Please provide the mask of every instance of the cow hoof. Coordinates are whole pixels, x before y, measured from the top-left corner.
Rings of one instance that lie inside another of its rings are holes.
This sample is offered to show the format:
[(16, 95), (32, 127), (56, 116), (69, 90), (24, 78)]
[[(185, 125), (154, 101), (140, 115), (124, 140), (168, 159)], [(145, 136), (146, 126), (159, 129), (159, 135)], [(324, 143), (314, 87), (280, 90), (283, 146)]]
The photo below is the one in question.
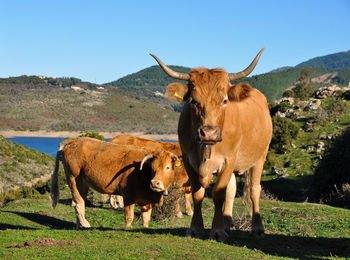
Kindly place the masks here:
[(193, 211), (189, 211), (185, 213), (188, 215), (189, 216), (193, 216)]
[(191, 228), (189, 229), (188, 229), (186, 233), (186, 237), (197, 238), (203, 239), (204, 237), (204, 232), (203, 230), (193, 229), (195, 228)]
[(183, 212), (179, 212), (176, 214), (177, 218), (183, 218), (184, 217), (182, 213)]
[(233, 227), (233, 221), (231, 216), (224, 216), (224, 220), (225, 230), (228, 234), (230, 232), (230, 228)]
[(265, 233), (263, 228), (256, 228), (258, 229), (253, 229), (252, 232), (254, 236), (254, 237), (259, 238), (265, 238)]
[(229, 236), (224, 230), (212, 230), (210, 234), (210, 239), (211, 239), (215, 240), (219, 242), (223, 242), (226, 241)]
[(91, 226), (89, 223), (85, 223), (83, 226), (80, 222), (78, 225), (77, 223), (77, 229), (82, 229), (80, 230), (89, 229), (91, 228)]

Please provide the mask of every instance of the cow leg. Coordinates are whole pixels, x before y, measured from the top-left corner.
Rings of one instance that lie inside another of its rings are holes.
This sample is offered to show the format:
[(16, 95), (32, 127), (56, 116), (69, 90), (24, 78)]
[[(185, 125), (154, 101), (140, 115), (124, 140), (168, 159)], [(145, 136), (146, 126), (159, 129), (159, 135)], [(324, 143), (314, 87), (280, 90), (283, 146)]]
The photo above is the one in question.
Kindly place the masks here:
[(72, 204), (75, 210), (77, 222), (77, 228), (90, 228), (91, 226), (85, 217), (85, 202), (79, 191), (82, 187), (76, 185), (81, 183), (78, 182), (77, 184), (76, 179), (74, 176), (70, 176), (69, 179), (67, 179), (69, 187), (70, 187), (72, 195)]
[(265, 159), (265, 155), (263, 158), (258, 161), (254, 167), (250, 168), (247, 174), (246, 178), (249, 178), (249, 180), (246, 180), (245, 189), (251, 197), (245, 199), (252, 201), (251, 202), (252, 224), (252, 233), (257, 235), (258, 236), (264, 236), (264, 229), (260, 215), (259, 201), (260, 197), (261, 187), (260, 183), (263, 166)]
[(134, 215), (134, 210), (135, 204), (132, 204), (126, 203), (126, 205), (124, 205), (124, 214), (126, 225), (127, 228), (131, 227), (132, 221), (133, 223)]
[(179, 218), (183, 218), (183, 215), (181, 211), (181, 199), (179, 195), (179, 188), (174, 188), (172, 192), (173, 196), (176, 198), (175, 203), (175, 208), (176, 216)]
[[(215, 212), (212, 224), (212, 229), (210, 234), (210, 238), (215, 239), (221, 242), (225, 241), (228, 238), (228, 234), (224, 231), (226, 230), (223, 212), (223, 206), (226, 196), (227, 187), (231, 181), (233, 173), (232, 168), (228, 166), (224, 171), (219, 177), (213, 189), (212, 194), (213, 199), (215, 207)], [(226, 213), (228, 214), (227, 219), (232, 216), (232, 207), (231, 209), (231, 213)], [(227, 204), (229, 204), (233, 202), (231, 199)], [(229, 211), (230, 206), (226, 211)]]
[(223, 214), (224, 218), (225, 230), (227, 233), (233, 225), (232, 216), (232, 212), (234, 200), (236, 193), (236, 181), (235, 174), (232, 174), (231, 178), (227, 186), (226, 191), (226, 195), (224, 209)]
[(88, 184), (84, 181), (81, 175), (80, 175), (76, 178), (76, 182), (79, 193), (84, 200), (85, 204), (86, 203), (87, 197), (88, 191), (89, 193), (89, 188)]
[(149, 225), (150, 220), (151, 218), (152, 206), (151, 204), (143, 206), (141, 208), (141, 218), (143, 222), (143, 226), (146, 227), (150, 226)]
[(204, 235), (204, 227), (202, 213), (201, 209), (202, 205), (202, 202), (204, 198), (205, 190), (201, 185), (199, 181), (198, 175), (193, 169), (186, 159), (183, 156), (183, 162), (191, 182), (191, 186), (193, 198), (194, 208), (194, 213), (192, 217), (191, 224), (190, 228), (187, 231), (186, 237), (198, 237), (202, 238)]
[(186, 192), (185, 194), (186, 208), (186, 212), (188, 216), (192, 216), (193, 214), (192, 208), (191, 205), (192, 193), (190, 192)]

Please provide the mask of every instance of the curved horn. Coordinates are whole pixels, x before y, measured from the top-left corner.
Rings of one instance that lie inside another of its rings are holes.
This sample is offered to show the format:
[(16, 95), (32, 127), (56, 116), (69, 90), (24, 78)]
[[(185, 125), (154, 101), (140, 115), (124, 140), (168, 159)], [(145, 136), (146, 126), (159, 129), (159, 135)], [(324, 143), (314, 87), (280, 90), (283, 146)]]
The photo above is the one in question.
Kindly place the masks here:
[(153, 158), (153, 154), (149, 154), (145, 155), (141, 162), (140, 166), (140, 170), (142, 170), (143, 166), (144, 163), (148, 160), (152, 158)]
[(150, 54), (158, 63), (160, 66), (164, 71), (167, 75), (173, 78), (181, 80), (186, 80), (187, 82), (190, 78), (190, 75), (187, 73), (181, 73), (174, 71), (167, 66), (159, 59), (154, 55), (152, 54)]
[(251, 64), (244, 70), (240, 72), (236, 73), (230, 73), (229, 76), (229, 80), (232, 81), (237, 80), (243, 78), (247, 76), (252, 72), (256, 65), (259, 59), (261, 54), (265, 48), (264, 46), (264, 48), (260, 50), (260, 51), (255, 58)]

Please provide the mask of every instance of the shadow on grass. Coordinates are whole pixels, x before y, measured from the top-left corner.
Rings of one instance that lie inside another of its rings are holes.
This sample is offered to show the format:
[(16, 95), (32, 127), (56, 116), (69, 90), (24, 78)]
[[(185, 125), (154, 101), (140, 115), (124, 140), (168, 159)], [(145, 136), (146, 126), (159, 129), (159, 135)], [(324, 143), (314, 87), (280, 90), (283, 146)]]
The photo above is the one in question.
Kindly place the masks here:
[(0, 223), (0, 230), (15, 229), (30, 230), (37, 230), (37, 228), (33, 228), (24, 226), (14, 225), (10, 224), (6, 224)]
[[(317, 238), (297, 236), (266, 234), (264, 238), (257, 238), (247, 231), (232, 230), (225, 244), (241, 247), (246, 247), (252, 250), (256, 250), (274, 256), (299, 258), (304, 259), (314, 259), (328, 257), (350, 257), (350, 238), (329, 238), (321, 237)], [(186, 237), (186, 232), (187, 228), (156, 229), (143, 228), (139, 229), (125, 229), (126, 232), (140, 232), (148, 235), (157, 234), (171, 234), (177, 236)], [(203, 240), (209, 239), (210, 230), (206, 229)]]
[[(256, 238), (247, 231), (232, 230), (225, 244), (240, 247), (246, 247), (252, 250), (257, 250), (270, 255), (284, 257), (289, 257), (307, 259), (323, 258), (332, 256), (335, 257), (350, 257), (350, 238), (332, 238), (320, 237), (316, 238), (288, 235), (270, 234), (266, 234), (264, 238)], [(54, 229), (75, 229), (76, 227), (75, 223), (57, 219), (57, 218), (36, 213), (32, 213), (9, 211), (3, 211), (15, 214), (42, 225), (48, 226)], [(156, 234), (169, 234), (181, 237), (186, 237), (186, 227), (178, 228), (152, 229), (148, 228), (128, 229), (117, 229), (101, 227), (96, 228), (92, 228), (92, 230), (109, 231), (117, 231), (137, 233), (141, 233), (149, 235)], [(6, 224), (0, 224), (0, 230), (9, 229), (30, 229), (34, 230), (36, 228)], [(210, 230), (206, 229), (203, 240), (209, 239)]]
[[(48, 226), (52, 228), (53, 229), (74, 229), (76, 226), (76, 224), (72, 222), (67, 221), (58, 219), (53, 217), (37, 213), (20, 212), (12, 211), (2, 211), (5, 212), (12, 213), (20, 216), (38, 224)], [(31, 228), (25, 227), (25, 229), (29, 229)]]

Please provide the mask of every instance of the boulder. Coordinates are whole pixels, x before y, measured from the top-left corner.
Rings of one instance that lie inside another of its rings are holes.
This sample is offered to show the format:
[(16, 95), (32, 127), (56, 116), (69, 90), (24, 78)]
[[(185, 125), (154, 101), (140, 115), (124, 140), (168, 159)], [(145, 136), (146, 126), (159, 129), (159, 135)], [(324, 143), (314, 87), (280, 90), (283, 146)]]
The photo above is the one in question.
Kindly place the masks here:
[(340, 89), (337, 85), (334, 85), (330, 86), (322, 87), (315, 91), (314, 96), (314, 97), (318, 99), (322, 99), (333, 96), (336, 92), (340, 90)]
[(315, 110), (316, 110), (320, 107), (321, 103), (321, 100), (317, 99), (311, 99), (309, 103), (304, 107), (304, 111)]

